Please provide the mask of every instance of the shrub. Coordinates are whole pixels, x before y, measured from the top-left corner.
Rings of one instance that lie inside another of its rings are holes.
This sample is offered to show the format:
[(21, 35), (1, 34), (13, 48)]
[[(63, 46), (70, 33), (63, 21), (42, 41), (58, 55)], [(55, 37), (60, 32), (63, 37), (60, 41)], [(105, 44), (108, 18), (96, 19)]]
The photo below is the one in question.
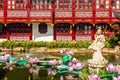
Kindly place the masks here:
[(86, 48), (92, 43), (90, 42), (46, 42), (42, 41), (38, 42), (30, 42), (32, 41), (28, 42), (16, 42), (8, 41), (4, 41), (6, 42), (2, 42), (0, 43), (0, 47), (5, 47), (9, 48), (16, 47), (22, 47), (26, 48), (37, 47), (42, 47), (55, 48)]
[(110, 47), (109, 48), (111, 47), (112, 48), (116, 46), (120, 46), (120, 34), (116, 34), (115, 36), (110, 39), (110, 40), (106, 42), (106, 47)]

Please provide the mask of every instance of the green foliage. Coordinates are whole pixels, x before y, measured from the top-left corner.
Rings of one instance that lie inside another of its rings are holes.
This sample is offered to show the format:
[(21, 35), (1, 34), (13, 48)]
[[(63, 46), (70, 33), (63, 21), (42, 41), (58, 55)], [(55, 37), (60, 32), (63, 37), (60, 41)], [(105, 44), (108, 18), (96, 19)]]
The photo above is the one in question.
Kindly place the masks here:
[(111, 73), (107, 71), (106, 68), (103, 68), (99, 70), (99, 74), (100, 76)]
[(111, 47), (120, 46), (120, 34), (116, 34), (115, 36), (110, 39), (110, 40), (106, 42), (106, 47), (110, 48)]
[(14, 42), (9, 41), (6, 41), (1, 43), (2, 45), (0, 46), (4, 47), (11, 48), (16, 46)]
[(9, 48), (16, 47), (22, 47), (26, 48), (37, 47), (42, 47), (55, 48), (86, 48), (92, 43), (90, 42), (46, 42), (42, 41), (38, 42), (30, 42), (32, 41), (28, 42), (16, 42), (8, 41), (4, 41), (6, 42), (2, 42), (0, 43), (0, 47), (5, 47)]
[(104, 57), (110, 62), (114, 62), (115, 60), (115, 56), (111, 55), (107, 56)]
[(88, 67), (85, 67), (81, 70), (82, 74), (82, 80), (88, 80), (89, 70), (88, 72)]

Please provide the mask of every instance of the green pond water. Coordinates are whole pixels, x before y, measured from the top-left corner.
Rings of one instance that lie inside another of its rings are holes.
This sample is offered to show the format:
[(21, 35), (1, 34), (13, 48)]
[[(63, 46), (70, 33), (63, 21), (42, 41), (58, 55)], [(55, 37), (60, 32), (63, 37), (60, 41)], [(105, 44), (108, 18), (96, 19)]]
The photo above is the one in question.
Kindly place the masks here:
[[(3, 70), (1, 67), (0, 74), (0, 80), (5, 80), (5, 77), (7, 77), (7, 80), (53, 80), (51, 79), (56, 80), (60, 80), (60, 76), (61, 76), (60, 74), (56, 74), (55, 76), (48, 75), (48, 71), (47, 69), (49, 68), (41, 68), (39, 71), (39, 73), (34, 75), (35, 74), (30, 74), (28, 69), (26, 67), (25, 69), (17, 68), (15, 70), (9, 71)], [(30, 54), (24, 53), (26, 54), (20, 54), (12, 55), (18, 58), (25, 58), (25, 59), (29, 57), (37, 57), (41, 60), (48, 60), (56, 58), (54, 59), (60, 59), (64, 54), (55, 53), (53, 54), (48, 54), (50, 53), (46, 54)], [(81, 70), (83, 78), (82, 76), (83, 79), (78, 79), (81, 80), (87, 80), (88, 70), (87, 64), (87, 60), (92, 58), (92, 54), (75, 54), (73, 57), (77, 58), (79, 61), (80, 62), (86, 65), (85, 66), (82, 70)], [(120, 64), (120, 56), (110, 55), (105, 55), (104, 57), (110, 62), (108, 63), (119, 64)]]

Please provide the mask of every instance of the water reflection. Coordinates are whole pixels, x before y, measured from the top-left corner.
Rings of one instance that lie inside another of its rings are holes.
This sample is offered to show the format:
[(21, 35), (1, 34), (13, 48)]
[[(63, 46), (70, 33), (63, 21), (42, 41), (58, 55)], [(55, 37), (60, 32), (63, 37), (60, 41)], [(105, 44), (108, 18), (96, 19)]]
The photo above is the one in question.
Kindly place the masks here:
[[(67, 73), (68, 74), (64, 74), (64, 76), (61, 76), (61, 72), (60, 74), (57, 70), (56, 72), (56, 67), (46, 66), (44, 66), (39, 63), (35, 64), (32, 65), (31, 73), (33, 73), (33, 80), (53, 80), (51, 79), (58, 80), (62, 79), (66, 80), (65, 79), (69, 80), (73, 78), (77, 80), (78, 76), (80, 79), (81, 80), (85, 80), (85, 74), (82, 75), (81, 72), (79, 76), (77, 75), (73, 75), (72, 68), (70, 71), (69, 69), (69, 74)], [(64, 54), (60, 55), (62, 54), (41, 54), (29, 53), (19, 54), (21, 53), (17, 53), (12, 56), (15, 57), (19, 59), (22, 59), (20, 58), (27, 60), (31, 57), (34, 58), (36, 57), (40, 59), (40, 61), (44, 61), (48, 62), (49, 60), (58, 59), (58, 60), (61, 59), (62, 56), (64, 56)], [(78, 60), (79, 61), (84, 64), (87, 69), (87, 62), (86, 64), (87, 59), (90, 59), (88, 58), (92, 56), (90, 55), (85, 55), (75, 54), (73, 57), (77, 58)], [(120, 56), (112, 55), (108, 55), (104, 57), (108, 60), (108, 61), (113, 63), (114, 64), (120, 64)], [(34, 70), (36, 69), (38, 72), (38, 73)], [(76, 72), (78, 71), (74, 72), (74, 74), (78, 73)], [(75, 58), (73, 61), (74, 63)], [(72, 64), (67, 64), (70, 65)], [(2, 53), (1, 55), (3, 55)], [(35, 72), (32, 72), (33, 71)]]

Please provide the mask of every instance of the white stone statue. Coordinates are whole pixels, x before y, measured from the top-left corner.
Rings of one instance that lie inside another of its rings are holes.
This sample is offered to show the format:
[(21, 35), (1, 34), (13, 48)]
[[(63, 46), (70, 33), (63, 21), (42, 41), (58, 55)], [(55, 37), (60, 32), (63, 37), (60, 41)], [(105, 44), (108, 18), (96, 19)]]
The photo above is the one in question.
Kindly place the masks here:
[(103, 56), (102, 55), (101, 49), (102, 51), (102, 49), (105, 45), (105, 40), (106, 42), (105, 37), (102, 33), (101, 27), (98, 27), (98, 29), (95, 35), (95, 39), (93, 43), (87, 48), (89, 49), (93, 49), (94, 50), (93, 59), (93, 60), (98, 61), (100, 61), (105, 60)]
[(99, 69), (104, 68), (102, 67), (106, 67), (104, 66), (109, 62), (103, 57), (102, 53), (102, 49), (105, 45), (105, 40), (106, 42), (105, 37), (102, 33), (101, 27), (98, 27), (97, 31), (95, 35), (95, 39), (93, 43), (87, 48), (90, 49), (94, 50), (93, 58), (91, 59), (89, 59), (87, 60), (89, 68), (89, 72), (92, 73), (99, 74)]

